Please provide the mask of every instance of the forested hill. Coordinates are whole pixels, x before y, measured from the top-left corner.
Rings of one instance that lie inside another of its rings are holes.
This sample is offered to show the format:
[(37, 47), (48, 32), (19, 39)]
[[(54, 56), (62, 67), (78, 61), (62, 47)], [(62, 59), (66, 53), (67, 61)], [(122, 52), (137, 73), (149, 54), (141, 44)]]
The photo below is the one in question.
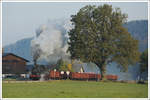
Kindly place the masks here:
[(7, 46), (4, 47), (4, 52), (10, 52), (22, 57), (30, 61), (32, 61), (32, 58), (30, 50), (31, 51), (30, 43), (33, 38), (28, 38), (20, 40), (13, 44), (11, 44)]
[[(131, 21), (125, 24), (124, 27), (126, 27), (133, 37), (139, 40), (139, 50), (142, 52), (146, 49), (148, 48), (148, 21), (146, 20), (139, 20), (137, 21)], [(4, 47), (4, 52), (10, 52), (18, 55), (25, 58), (26, 59), (32, 62), (32, 58), (30, 50), (31, 50), (30, 45), (30, 43), (33, 38), (28, 38), (20, 40), (13, 44), (11, 44), (7, 46)]]
[(142, 52), (146, 49), (148, 48), (148, 21), (146, 20), (139, 20), (137, 21), (133, 21), (129, 22), (124, 25), (128, 30), (129, 34), (130, 32), (131, 34), (135, 39), (139, 40), (139, 50)]

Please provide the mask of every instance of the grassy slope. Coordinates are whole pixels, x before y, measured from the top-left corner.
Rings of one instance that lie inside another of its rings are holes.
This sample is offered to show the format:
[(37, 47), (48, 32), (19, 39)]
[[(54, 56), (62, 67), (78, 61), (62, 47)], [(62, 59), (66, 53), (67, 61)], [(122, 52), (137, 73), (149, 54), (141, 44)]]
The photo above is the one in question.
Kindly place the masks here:
[(104, 97), (111, 98), (127, 98), (147, 98), (148, 96), (148, 86), (147, 84), (141, 85), (143, 84), (132, 84), (126, 83), (108, 82), (95, 82), (77, 81), (51, 81), (49, 82), (30, 83), (3, 83), (2, 93), (3, 98), (51, 98), (55, 97), (59, 98), (59, 97), (63, 98), (67, 97), (72, 98), (70, 97), (77, 98), (106, 98)]

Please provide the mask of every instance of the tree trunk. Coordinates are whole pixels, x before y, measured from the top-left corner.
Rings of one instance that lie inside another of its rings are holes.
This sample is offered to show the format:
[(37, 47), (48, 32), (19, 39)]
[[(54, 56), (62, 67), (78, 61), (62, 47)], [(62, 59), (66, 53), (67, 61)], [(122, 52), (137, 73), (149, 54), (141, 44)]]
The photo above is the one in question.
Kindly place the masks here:
[(101, 80), (105, 80), (105, 76), (104, 78), (106, 71), (106, 65), (104, 61), (103, 65), (101, 62), (101, 64), (99, 63), (94, 63), (99, 67), (101, 74)]
[(103, 80), (103, 81), (107, 78), (105, 77), (106, 69), (106, 65), (104, 64), (102, 65), (100, 71), (101, 69), (101, 80)]

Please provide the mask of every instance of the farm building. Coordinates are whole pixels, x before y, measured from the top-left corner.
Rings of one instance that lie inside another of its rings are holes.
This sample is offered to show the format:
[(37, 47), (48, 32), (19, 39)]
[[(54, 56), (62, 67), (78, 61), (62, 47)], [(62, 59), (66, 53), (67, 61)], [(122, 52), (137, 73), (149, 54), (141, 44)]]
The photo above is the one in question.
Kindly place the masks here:
[(23, 58), (12, 53), (3, 53), (2, 56), (2, 70), (3, 78), (6, 74), (6, 76), (9, 75), (13, 75), (18, 74), (16, 75), (20, 74), (19, 75), (27, 73), (26, 72), (26, 63), (29, 62), (29, 61)]
[(76, 72), (83, 73), (91, 73), (100, 74), (100, 70), (96, 64), (90, 62), (86, 63), (83, 63), (80, 61), (75, 60), (72, 65), (72, 69)]

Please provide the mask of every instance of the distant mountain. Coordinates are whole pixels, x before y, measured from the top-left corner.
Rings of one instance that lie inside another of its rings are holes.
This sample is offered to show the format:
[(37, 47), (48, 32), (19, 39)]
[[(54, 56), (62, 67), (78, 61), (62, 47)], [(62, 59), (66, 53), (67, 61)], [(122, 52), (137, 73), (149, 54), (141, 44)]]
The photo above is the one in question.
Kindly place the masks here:
[[(124, 27), (126, 27), (127, 28), (129, 33), (131, 33), (131, 34), (135, 39), (139, 40), (139, 51), (142, 52), (146, 49), (148, 48), (148, 21), (146, 20), (140, 20), (136, 21), (131, 21), (125, 24), (124, 23)], [(20, 40), (13, 44), (8, 45), (4, 47), (4, 52), (10, 52), (22, 57), (28, 60), (32, 63), (33, 63), (32, 57), (31, 54), (31, 49), (30, 45), (31, 41), (33, 38), (25, 38), (27, 39)], [(113, 64), (107, 65), (107, 74), (115, 74), (119, 76), (120, 78), (118, 79), (127, 79), (131, 80), (136, 79), (139, 71), (139, 66), (133, 67), (129, 67), (129, 69), (128, 73), (129, 73), (131, 74), (122, 73), (122, 75), (118, 68), (117, 70), (116, 64), (112, 63)]]
[(148, 48), (148, 21), (146, 20), (139, 20), (137, 21), (132, 21), (125, 24), (125, 25), (123, 26), (127, 28), (129, 33), (131, 33), (131, 34), (135, 39), (139, 40), (139, 50), (142, 52), (146, 49)]
[(4, 47), (4, 52), (10, 52), (22, 57), (30, 61), (32, 61), (31, 52), (30, 53), (31, 49), (30, 44), (32, 39), (34, 38), (28, 38), (20, 40), (13, 44), (8, 45)]

